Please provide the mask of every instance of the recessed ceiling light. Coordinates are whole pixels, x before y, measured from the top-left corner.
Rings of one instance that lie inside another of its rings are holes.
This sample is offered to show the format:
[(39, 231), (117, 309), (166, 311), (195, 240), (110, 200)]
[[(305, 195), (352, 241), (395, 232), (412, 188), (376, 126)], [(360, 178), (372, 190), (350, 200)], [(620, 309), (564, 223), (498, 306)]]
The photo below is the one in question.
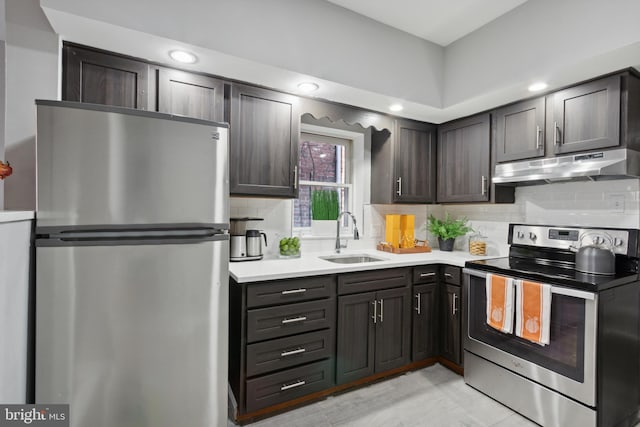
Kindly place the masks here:
[(538, 82), (531, 84), (528, 88), (529, 91), (534, 92), (543, 90), (547, 88), (548, 86), (546, 83), (542, 82)]
[(174, 50), (169, 52), (169, 56), (174, 60), (178, 62), (190, 64), (195, 63), (197, 60), (197, 56), (189, 52), (184, 51), (180, 50)]
[(302, 92), (307, 93), (313, 92), (319, 89), (319, 85), (315, 83), (311, 82), (303, 82), (297, 85), (298, 89)]
[(393, 104), (389, 106), (389, 110), (394, 112), (398, 112), (403, 110), (403, 106), (399, 104)]

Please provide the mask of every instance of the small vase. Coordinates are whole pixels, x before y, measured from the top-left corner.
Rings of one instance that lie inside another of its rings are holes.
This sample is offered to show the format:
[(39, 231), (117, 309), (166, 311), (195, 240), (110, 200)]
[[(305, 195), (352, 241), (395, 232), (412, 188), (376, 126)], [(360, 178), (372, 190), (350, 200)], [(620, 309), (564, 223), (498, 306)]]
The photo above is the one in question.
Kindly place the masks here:
[(455, 242), (455, 238), (445, 239), (438, 237), (439, 249), (442, 251), (453, 251), (454, 244)]

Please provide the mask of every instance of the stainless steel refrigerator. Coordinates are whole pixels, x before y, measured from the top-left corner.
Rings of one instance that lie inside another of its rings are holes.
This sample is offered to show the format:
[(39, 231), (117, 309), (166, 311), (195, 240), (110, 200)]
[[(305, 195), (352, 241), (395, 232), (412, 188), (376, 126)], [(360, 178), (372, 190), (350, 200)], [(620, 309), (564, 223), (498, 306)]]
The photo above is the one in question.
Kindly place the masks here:
[(71, 427), (206, 427), (227, 425), (227, 408), (229, 208), (228, 185), (228, 129), (226, 124), (121, 108), (54, 101), (37, 101), (36, 339), (36, 403), (69, 403)]

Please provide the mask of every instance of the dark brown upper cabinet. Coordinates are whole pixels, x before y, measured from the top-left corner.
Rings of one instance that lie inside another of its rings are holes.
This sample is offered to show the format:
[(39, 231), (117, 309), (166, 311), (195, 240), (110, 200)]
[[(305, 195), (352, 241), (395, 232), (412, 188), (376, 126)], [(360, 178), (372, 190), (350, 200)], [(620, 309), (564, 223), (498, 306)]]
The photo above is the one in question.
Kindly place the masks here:
[(491, 166), (490, 149), (491, 145), (490, 124), (490, 114), (486, 113), (450, 122), (439, 126), (437, 143), (438, 161), (437, 201), (441, 203), (458, 202), (478, 202), (490, 200), (490, 170)]
[(372, 137), (372, 161), (371, 194), (372, 203), (431, 203), (435, 201), (436, 140), (436, 125), (404, 119), (397, 119), (394, 123), (392, 134), (386, 131), (376, 132)]
[(495, 112), (496, 118), (496, 162), (505, 162), (545, 156), (545, 97), (529, 100), (507, 106), (499, 109)]
[(143, 62), (130, 59), (115, 55), (111, 55), (66, 44), (63, 48), (63, 60), (64, 68), (63, 73), (62, 96), (63, 100), (91, 103), (148, 110), (149, 87), (149, 65)]
[(621, 78), (619, 74), (610, 77), (586, 83), (551, 94), (553, 110), (552, 114), (553, 120), (550, 135), (554, 144), (556, 154), (569, 153), (579, 151), (612, 147), (620, 145), (620, 124)]
[(297, 97), (265, 89), (238, 84), (234, 84), (231, 89), (230, 142), (230, 192), (234, 195), (250, 195), (289, 198), (297, 197), (297, 178), (298, 146), (300, 122), (299, 101)]
[(168, 68), (158, 68), (158, 112), (173, 114), (220, 122), (224, 120), (224, 81), (211, 77)]

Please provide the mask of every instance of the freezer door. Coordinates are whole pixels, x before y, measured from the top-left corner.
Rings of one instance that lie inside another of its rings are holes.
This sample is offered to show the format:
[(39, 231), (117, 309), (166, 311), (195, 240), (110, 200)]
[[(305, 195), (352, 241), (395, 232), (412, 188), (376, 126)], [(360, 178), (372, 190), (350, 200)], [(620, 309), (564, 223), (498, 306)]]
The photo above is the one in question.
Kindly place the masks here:
[(186, 244), (56, 247), (37, 246), (36, 349), (36, 403), (70, 403), (71, 427), (169, 427), (182, 426), (199, 427), (222, 426), (227, 424), (228, 283), (228, 240)]
[(228, 174), (228, 129), (210, 122), (113, 107), (84, 107), (79, 103), (39, 101), (37, 108), (37, 227), (102, 225), (111, 226), (145, 224), (228, 224), (229, 199)]

